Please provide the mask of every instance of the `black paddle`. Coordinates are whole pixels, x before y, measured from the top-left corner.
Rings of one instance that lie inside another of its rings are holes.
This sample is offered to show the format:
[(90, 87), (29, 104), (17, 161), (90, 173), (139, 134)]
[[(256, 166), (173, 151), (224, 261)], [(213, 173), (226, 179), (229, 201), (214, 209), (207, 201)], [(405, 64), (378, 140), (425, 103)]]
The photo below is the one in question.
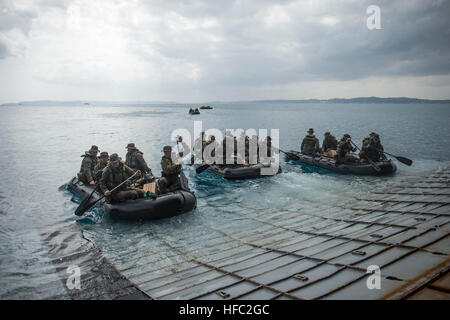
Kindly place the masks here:
[[(76, 210), (75, 213), (78, 216), (80, 216), (94, 205), (105, 197), (105, 195), (104, 195), (92, 203), (88, 203), (89, 199), (85, 202), (86, 199), (82, 201), (82, 202)], [(136, 175), (138, 173), (134, 173), (134, 174), (118, 185), (110, 191), (111, 193), (121, 186)]]
[(209, 164), (206, 164), (202, 165), (196, 168), (196, 173), (199, 174), (208, 169), (211, 165)]
[[(364, 154), (365, 157), (372, 166), (377, 172), (380, 172), (381, 170), (369, 157)], [(350, 140), (350, 141), (361, 153), (361, 150), (354, 142)]]
[(93, 194), (96, 190), (95, 185), (93, 189), (93, 190), (88, 197), (84, 198), (83, 200), (78, 207), (75, 212), (75, 214), (79, 216), (82, 215), (83, 212), (81, 212), (82, 208), (85, 207), (91, 198)]
[(188, 182), (187, 178), (184, 173), (183, 170), (180, 172), (180, 176), (181, 188), (182, 190), (190, 192), (190, 190), (188, 186)]
[(400, 162), (406, 165), (411, 166), (413, 162), (412, 160), (404, 157), (392, 155), (392, 154), (379, 150), (377, 151), (380, 151), (395, 158), (396, 159)]
[(299, 160), (300, 158), (300, 157), (292, 153), (283, 151), (284, 150), (278, 149), (285, 154), (290, 158), (295, 160)]

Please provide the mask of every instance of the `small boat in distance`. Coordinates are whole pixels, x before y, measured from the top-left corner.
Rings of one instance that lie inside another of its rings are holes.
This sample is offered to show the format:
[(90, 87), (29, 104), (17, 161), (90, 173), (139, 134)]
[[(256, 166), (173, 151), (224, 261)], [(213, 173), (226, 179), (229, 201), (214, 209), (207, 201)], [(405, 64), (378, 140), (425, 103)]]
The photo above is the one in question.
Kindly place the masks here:
[(192, 107), (191, 109), (190, 107), (189, 114), (194, 115), (200, 114), (200, 112), (198, 108), (195, 108), (195, 111)]
[(214, 108), (210, 106), (201, 106), (200, 109), (205, 110), (211, 110)]

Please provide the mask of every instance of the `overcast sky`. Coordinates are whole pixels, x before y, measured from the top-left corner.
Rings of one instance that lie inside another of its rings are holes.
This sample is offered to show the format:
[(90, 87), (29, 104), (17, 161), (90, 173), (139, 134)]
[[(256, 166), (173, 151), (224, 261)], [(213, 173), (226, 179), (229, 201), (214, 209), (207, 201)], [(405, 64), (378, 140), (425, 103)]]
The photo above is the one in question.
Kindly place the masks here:
[[(77, 0), (0, 0), (0, 103), (30, 100), (91, 100), (149, 101), (160, 100), (186, 102), (268, 99), (293, 99), (374, 96), (403, 96), (438, 99), (450, 98), (450, 1), (416, 0), (395, 1), (325, 0), (272, 1), (268, 0), (211, 1)], [(368, 30), (366, 7), (374, 4), (380, 7), (381, 29)]]

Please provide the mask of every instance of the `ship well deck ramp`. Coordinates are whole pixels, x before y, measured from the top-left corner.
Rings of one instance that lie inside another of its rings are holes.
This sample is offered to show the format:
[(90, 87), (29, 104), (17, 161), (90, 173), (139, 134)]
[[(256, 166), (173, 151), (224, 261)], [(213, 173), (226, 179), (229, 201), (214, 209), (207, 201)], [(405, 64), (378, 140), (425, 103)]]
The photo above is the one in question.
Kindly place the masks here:
[[(422, 179), (403, 183), (350, 199), (338, 207), (311, 207), (277, 211), (254, 207), (248, 209), (245, 214), (230, 211), (218, 201), (211, 201), (206, 204), (231, 218), (226, 223), (218, 225), (205, 221), (192, 227), (192, 232), (202, 234), (202, 242), (197, 242), (194, 237), (187, 237), (182, 241), (174, 241), (169, 235), (154, 233), (145, 235), (159, 245), (153, 248), (165, 249), (170, 253), (161, 260), (149, 250), (136, 253), (136, 248), (130, 246), (129, 251), (108, 259), (121, 274), (151, 299), (373, 299), (449, 299), (450, 233), (450, 168), (443, 168)], [(381, 273), (381, 288), (369, 290), (366, 283), (370, 274), (366, 269), (372, 265), (379, 266)]]

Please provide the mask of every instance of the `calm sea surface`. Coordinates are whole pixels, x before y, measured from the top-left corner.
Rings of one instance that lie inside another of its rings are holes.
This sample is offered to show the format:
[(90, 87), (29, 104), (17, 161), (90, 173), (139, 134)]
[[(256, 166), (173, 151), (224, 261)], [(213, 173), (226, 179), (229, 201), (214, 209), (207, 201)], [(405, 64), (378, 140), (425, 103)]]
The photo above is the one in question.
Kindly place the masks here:
[[(137, 248), (136, 257), (140, 249), (153, 250), (163, 258), (167, 253), (165, 249), (151, 248), (154, 244), (142, 236), (151, 233), (166, 237), (167, 241), (182, 246), (184, 240), (200, 236), (192, 230), (204, 224), (219, 225), (232, 217), (208, 205), (213, 201), (220, 204), (224, 209), (243, 214), (250, 208), (262, 208), (275, 211), (284, 208), (297, 210), (307, 206), (325, 204), (331, 205), (377, 188), (421, 176), (450, 163), (450, 104), (410, 104), (406, 105), (376, 104), (218, 104), (196, 116), (188, 116), (188, 105), (112, 106), (22, 106), (0, 107), (0, 285), (0, 299), (68, 298), (62, 282), (57, 277), (49, 256), (49, 248), (43, 240), (45, 234), (69, 228), (81, 233), (101, 249), (112, 261), (131, 245)], [(102, 151), (115, 152), (125, 158), (127, 143), (134, 141), (155, 173), (160, 173), (161, 148), (167, 144), (175, 144), (170, 140), (173, 129), (185, 128), (193, 134), (195, 120), (202, 121), (202, 129), (280, 129), (280, 148), (298, 150), (300, 143), (308, 128), (313, 127), (321, 141), (325, 131), (331, 131), (338, 139), (348, 132), (358, 144), (372, 131), (379, 132), (385, 151), (413, 159), (413, 166), (407, 167), (399, 163), (396, 175), (392, 177), (362, 177), (303, 173), (300, 167), (281, 160), (282, 174), (269, 178), (236, 182), (226, 181), (207, 172), (197, 176), (192, 167), (185, 166), (185, 172), (198, 199), (198, 207), (195, 211), (170, 219), (141, 223), (116, 223), (96, 212), (87, 213), (93, 223), (79, 222), (74, 214), (77, 204), (70, 193), (58, 188), (78, 173), (84, 151), (95, 143)], [(61, 245), (61, 256), (67, 246), (76, 248), (77, 244), (67, 239)], [(57, 247), (52, 249), (52, 257), (59, 255)]]

